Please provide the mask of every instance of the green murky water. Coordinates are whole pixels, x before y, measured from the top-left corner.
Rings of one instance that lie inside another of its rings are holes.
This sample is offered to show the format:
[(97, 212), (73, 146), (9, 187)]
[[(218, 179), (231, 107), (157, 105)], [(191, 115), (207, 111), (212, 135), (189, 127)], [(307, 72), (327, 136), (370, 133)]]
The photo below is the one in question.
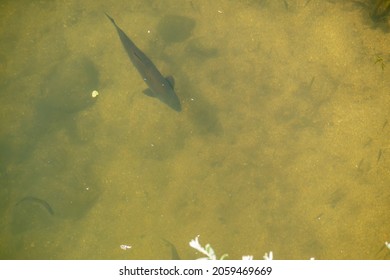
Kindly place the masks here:
[[(218, 256), (227, 253), (232, 260), (251, 253), (257, 260), (272, 249), (275, 259), (389, 259), (390, 255), (383, 243), (390, 240), (390, 37), (385, 22), (373, 24), (366, 7), (353, 1), (180, 1), (139, 1), (3, 1), (0, 5), (0, 157), (0, 259), (171, 259), (171, 252), (164, 239), (174, 243), (182, 259), (200, 258), (187, 243), (199, 233), (202, 244), (211, 243)], [(174, 75), (183, 110), (179, 114), (162, 103), (142, 94), (145, 85), (126, 55), (116, 33), (103, 12), (109, 13), (117, 23), (154, 62), (164, 75)], [(132, 245), (132, 249), (124, 251), (118, 247), (122, 244)], [(93, 90), (100, 91), (97, 98), (90, 97)]]

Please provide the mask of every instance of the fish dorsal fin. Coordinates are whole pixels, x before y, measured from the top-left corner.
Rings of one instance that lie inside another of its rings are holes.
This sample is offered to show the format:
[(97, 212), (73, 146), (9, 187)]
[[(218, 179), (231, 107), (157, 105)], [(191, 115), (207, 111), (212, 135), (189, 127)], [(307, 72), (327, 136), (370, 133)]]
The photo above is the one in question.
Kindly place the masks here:
[(143, 92), (144, 94), (150, 97), (156, 97), (154, 93), (151, 89), (147, 88), (149, 89), (145, 89)]
[(165, 78), (171, 86), (173, 89), (174, 87), (174, 82), (175, 84), (174, 79), (172, 76), (168, 76)]

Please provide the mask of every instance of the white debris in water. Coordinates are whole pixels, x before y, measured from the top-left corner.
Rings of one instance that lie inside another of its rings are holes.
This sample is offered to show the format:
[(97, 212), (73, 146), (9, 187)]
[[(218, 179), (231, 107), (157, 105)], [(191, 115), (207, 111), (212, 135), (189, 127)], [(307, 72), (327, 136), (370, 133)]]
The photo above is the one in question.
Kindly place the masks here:
[(92, 97), (94, 98), (98, 96), (99, 94), (99, 92), (95, 90), (93, 91), (92, 92)]
[(132, 246), (128, 245), (120, 245), (120, 248), (123, 250), (127, 250), (132, 248)]
[(271, 250), (268, 254), (267, 251), (263, 257), (264, 260), (273, 260), (273, 253)]
[[(193, 248), (207, 256), (208, 257), (197, 259), (200, 260), (217, 260), (216, 255), (213, 249), (210, 245), (211, 244), (206, 244), (206, 246), (204, 247), (202, 247), (199, 241), (199, 235), (197, 235), (194, 239), (189, 242), (189, 245)], [(227, 256), (225, 255), (224, 255), (220, 258), (222, 259)]]

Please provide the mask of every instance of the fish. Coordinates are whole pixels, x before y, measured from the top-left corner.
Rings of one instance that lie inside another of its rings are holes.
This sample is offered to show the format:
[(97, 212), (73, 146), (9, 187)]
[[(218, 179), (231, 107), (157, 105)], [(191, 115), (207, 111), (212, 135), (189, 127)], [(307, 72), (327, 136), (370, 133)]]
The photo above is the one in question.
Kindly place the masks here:
[(115, 22), (113, 18), (106, 13), (105, 13), (108, 18), (112, 23), (116, 29), (123, 46), (128, 56), (135, 67), (148, 87), (149, 88), (143, 91), (145, 95), (156, 98), (167, 105), (174, 110), (178, 112), (182, 110), (180, 101), (174, 90), (174, 80), (172, 76), (164, 77), (163, 76), (154, 64), (133, 42), (125, 33)]
[(50, 215), (54, 215), (54, 212), (52, 208), (49, 203), (42, 199), (31, 196), (27, 196), (23, 198), (16, 203), (15, 206), (19, 205), (22, 203), (31, 202), (29, 203), (34, 203), (38, 204), (42, 206), (47, 210)]
[(171, 251), (171, 259), (174, 260), (181, 260), (180, 256), (179, 255), (175, 246), (169, 241), (164, 238), (160, 238), (170, 247)]

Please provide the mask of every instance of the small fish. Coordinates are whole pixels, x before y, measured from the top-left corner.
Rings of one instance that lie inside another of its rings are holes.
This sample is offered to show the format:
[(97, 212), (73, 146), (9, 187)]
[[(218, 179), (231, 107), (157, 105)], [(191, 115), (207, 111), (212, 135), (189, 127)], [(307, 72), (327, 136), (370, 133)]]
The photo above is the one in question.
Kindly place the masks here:
[(147, 84), (149, 88), (143, 91), (147, 96), (154, 97), (158, 99), (176, 111), (181, 111), (181, 104), (179, 99), (174, 90), (174, 80), (172, 76), (164, 77), (162, 75), (153, 63), (131, 40), (116, 24), (113, 18), (106, 14), (108, 18), (114, 25), (124, 48), (133, 64), (137, 69), (145, 83)]
[(19, 205), (23, 203), (34, 203), (38, 204), (42, 206), (52, 215), (54, 215), (54, 212), (52, 208), (49, 203), (45, 201), (45, 200), (30, 196), (26, 196), (16, 203), (15, 206)]

